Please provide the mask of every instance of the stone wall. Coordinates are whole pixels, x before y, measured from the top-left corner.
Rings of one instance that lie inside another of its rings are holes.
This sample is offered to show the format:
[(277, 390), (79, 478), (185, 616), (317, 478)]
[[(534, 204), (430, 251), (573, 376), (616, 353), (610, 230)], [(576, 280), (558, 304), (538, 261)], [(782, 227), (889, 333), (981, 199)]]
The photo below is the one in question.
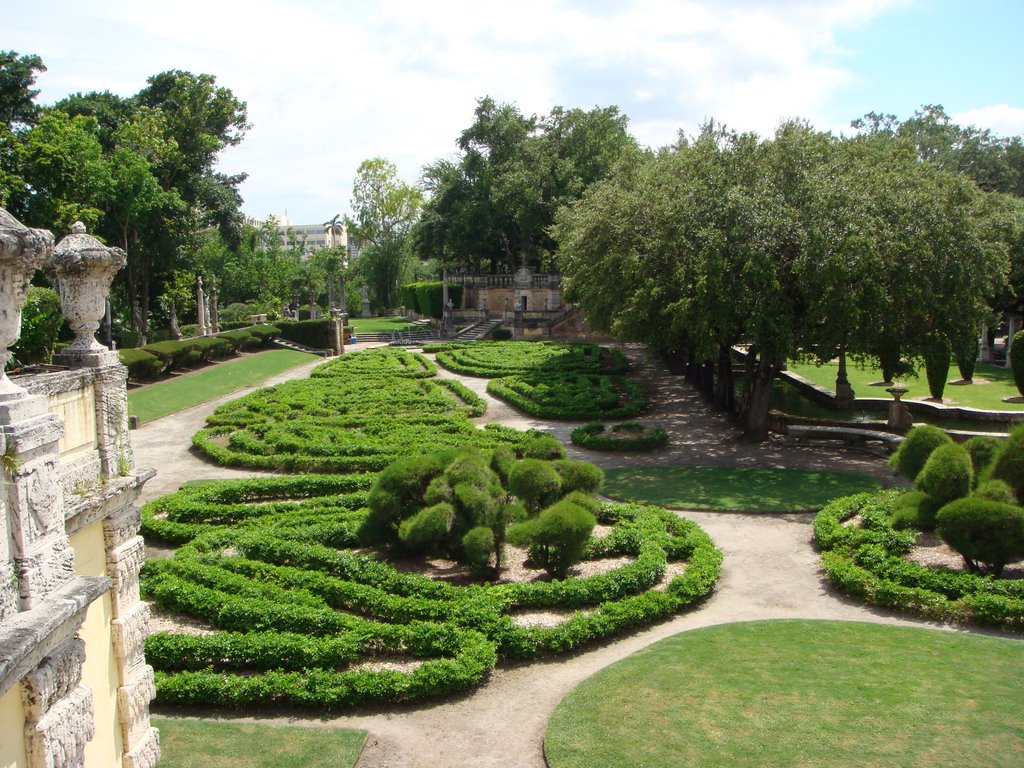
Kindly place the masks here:
[(25, 228), (0, 208), (0, 338), (0, 369), (17, 337), (27, 284), (36, 268), (48, 266), (60, 293), (65, 314), (78, 337), (67, 355), (47, 373), (12, 378), (0, 374), (0, 452), (3, 458), (3, 485), (0, 494), (0, 713), (3, 717), (0, 765), (30, 768), (77, 766), (148, 768), (159, 761), (159, 734), (149, 724), (149, 703), (154, 695), (153, 672), (142, 657), (149, 616), (139, 598), (139, 574), (144, 557), (136, 499), (152, 471), (135, 469), (128, 438), (126, 372), (116, 355), (95, 344), (96, 307), (102, 307), (116, 265), (123, 264), (123, 253), (106, 248), (79, 229), (54, 249), (50, 233)]

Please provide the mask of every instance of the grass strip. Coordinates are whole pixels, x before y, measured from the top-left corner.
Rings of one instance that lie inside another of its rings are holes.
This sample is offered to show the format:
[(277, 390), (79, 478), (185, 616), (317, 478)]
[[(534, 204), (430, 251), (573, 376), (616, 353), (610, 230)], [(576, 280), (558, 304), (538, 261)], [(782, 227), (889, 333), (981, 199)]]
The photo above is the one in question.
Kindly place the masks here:
[(161, 756), (160, 768), (343, 768), (354, 766), (360, 754), (368, 733), (362, 730), (280, 726), (246, 722), (233, 722), (221, 720), (199, 720), (152, 717), (152, 724), (160, 729)]
[(281, 349), (267, 351), (210, 366), (196, 373), (157, 383), (128, 392), (129, 414), (137, 417), (144, 423), (208, 401), (242, 388), (256, 385), (276, 375), (313, 360), (316, 356), (301, 352)]
[(602, 493), (612, 499), (667, 507), (677, 509), (733, 511), (786, 512), (818, 510), (835, 498), (879, 489), (879, 482), (857, 473), (828, 472), (786, 469), (756, 469), (674, 465), (670, 466), (617, 468), (607, 470)]
[(563, 699), (550, 720), (544, 746), (550, 768), (705, 766), (878, 766), (997, 768), (1024, 765), (1024, 702), (1018, 694), (1024, 663), (1020, 640), (860, 623), (823, 621), (767, 621), (724, 625), (675, 635), (602, 670)]

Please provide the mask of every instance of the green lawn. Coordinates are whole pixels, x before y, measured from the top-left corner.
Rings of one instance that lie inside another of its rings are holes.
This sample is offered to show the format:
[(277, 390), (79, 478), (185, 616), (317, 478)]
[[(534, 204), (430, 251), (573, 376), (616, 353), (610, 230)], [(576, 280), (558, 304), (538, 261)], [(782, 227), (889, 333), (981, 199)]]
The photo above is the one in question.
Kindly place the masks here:
[(275, 375), (315, 359), (315, 355), (283, 349), (267, 351), (212, 365), (195, 373), (150, 385), (128, 392), (129, 415), (138, 415), (141, 422), (148, 422), (243, 388), (256, 385)]
[[(960, 380), (960, 375), (955, 365), (951, 366), (949, 379), (943, 395), (943, 404), (989, 410), (1024, 410), (1024, 403), (1004, 403), (1003, 398), (1021, 396), (1013, 382), (1012, 370), (999, 366), (979, 363), (974, 370), (974, 384), (952, 384)], [(848, 377), (857, 397), (890, 399), (884, 386), (870, 386), (881, 381), (880, 370), (848, 364), (847, 369)], [(788, 363), (789, 370), (834, 393), (838, 364), (833, 362), (822, 365)], [(930, 396), (923, 368), (917, 378), (907, 378), (899, 382), (910, 390), (904, 399), (924, 399)]]
[(161, 757), (160, 768), (347, 768), (355, 765), (368, 733), (361, 730), (291, 727), (209, 720), (173, 719), (153, 717), (152, 722), (160, 731)]
[(407, 319), (400, 317), (392, 317), (388, 318), (378, 317), (371, 318), (350, 318), (349, 323), (354, 329), (356, 337), (361, 332), (371, 333), (404, 331), (412, 325)]
[(679, 766), (848, 766), (996, 768), (1024, 765), (1024, 705), (1019, 682), (1024, 674), (1024, 647), (1022, 641), (925, 629), (842, 622), (780, 621), (731, 624), (683, 633), (656, 644), (599, 672), (563, 699), (549, 723), (544, 749), (550, 768), (675, 768)]
[(817, 510), (833, 499), (851, 494), (879, 489), (879, 482), (857, 473), (825, 472), (784, 469), (750, 469), (676, 465), (607, 469), (602, 493), (612, 499), (660, 505), (668, 508), (778, 512)]

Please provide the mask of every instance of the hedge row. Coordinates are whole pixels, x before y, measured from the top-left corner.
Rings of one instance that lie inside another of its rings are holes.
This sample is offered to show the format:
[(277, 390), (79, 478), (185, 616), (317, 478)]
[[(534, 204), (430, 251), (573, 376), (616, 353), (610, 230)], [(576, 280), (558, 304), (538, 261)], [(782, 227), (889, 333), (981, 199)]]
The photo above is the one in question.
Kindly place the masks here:
[[(893, 506), (900, 492), (888, 491), (876, 494), (862, 494), (833, 501), (818, 514), (814, 523), (815, 540), (822, 550), (822, 561), (828, 578), (842, 590), (869, 603), (921, 615), (931, 619), (959, 623), (980, 623), (1012, 628), (1024, 628), (1024, 579), (995, 579), (989, 576), (922, 566), (907, 559), (905, 555), (913, 546), (919, 534), (915, 531), (892, 529), (891, 522)], [(856, 524), (843, 524), (858, 515), (861, 520)]]
[(228, 357), (239, 352), (254, 349), (267, 343), (269, 336), (262, 328), (255, 327), (251, 329), (226, 331), (215, 335), (175, 341), (171, 340), (156, 342), (137, 349), (119, 349), (120, 360), (128, 369), (128, 377), (133, 380), (145, 380), (154, 378), (160, 374)]
[(625, 357), (619, 350), (606, 348), (595, 344), (574, 344), (555, 342), (494, 341), (483, 343), (445, 343), (425, 345), (424, 352), (437, 353), (437, 362), (448, 370), (476, 377), (492, 378), (518, 374), (530, 374), (565, 375), (581, 373), (602, 374), (622, 374), (630, 367)]
[(600, 422), (592, 422), (577, 428), (571, 433), (571, 440), (574, 445), (593, 450), (610, 451), (648, 451), (664, 446), (668, 441), (668, 434), (662, 427), (645, 425), (637, 422), (626, 422), (610, 426)]
[(627, 377), (589, 374), (567, 375), (540, 375), (535, 374), (495, 378), (488, 382), (487, 392), (538, 418), (561, 420), (582, 420), (600, 418), (614, 419), (635, 417), (647, 407), (647, 398), (641, 386)]
[(313, 378), (345, 376), (395, 376), (405, 378), (431, 378), (437, 374), (437, 366), (422, 354), (412, 352), (399, 348), (388, 348), (374, 351), (372, 355), (357, 353), (342, 355), (316, 368), (311, 375)]
[[(443, 313), (443, 303), (444, 287), (442, 281), (422, 281), (402, 285), (400, 291), (402, 305), (418, 314), (440, 319)], [(463, 288), (462, 284), (449, 284), (448, 289), (449, 299), (455, 308), (461, 307)]]
[[(172, 559), (147, 563), (143, 575), (143, 593), (164, 609), (188, 613), (224, 631), (206, 637), (159, 633), (146, 640), (147, 659), (157, 671), (158, 702), (235, 707), (289, 705), (324, 708), (409, 700), (450, 693), (479, 684), (499, 659), (529, 659), (545, 653), (562, 653), (669, 616), (709, 594), (717, 579), (722, 556), (697, 525), (658, 508), (607, 504), (600, 515), (612, 531), (590, 542), (589, 557), (632, 556), (629, 564), (600, 575), (556, 581), (458, 587), (397, 569), (384, 562), (305, 535), (297, 520), (304, 515), (315, 527), (336, 513), (317, 509), (317, 501), (357, 491), (366, 479), (305, 476), (218, 484), (187, 489), (144, 510), (144, 527), (157, 522), (193, 526), (191, 539)], [(577, 611), (556, 627), (522, 626), (513, 620), (517, 613), (539, 607)], [(666, 585), (660, 583), (668, 560), (686, 560), (686, 571)], [(382, 655), (406, 660), (403, 669), (368, 669)]]

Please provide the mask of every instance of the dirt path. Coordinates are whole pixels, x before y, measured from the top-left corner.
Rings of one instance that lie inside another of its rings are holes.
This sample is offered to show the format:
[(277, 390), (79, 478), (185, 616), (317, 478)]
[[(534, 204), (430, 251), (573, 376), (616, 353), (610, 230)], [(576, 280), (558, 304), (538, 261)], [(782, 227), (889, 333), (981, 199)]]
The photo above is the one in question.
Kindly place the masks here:
[[(547, 720), (561, 699), (580, 682), (602, 668), (661, 639), (686, 630), (736, 621), (791, 618), (855, 620), (899, 624), (920, 624), (837, 597), (827, 587), (811, 542), (811, 515), (756, 515), (686, 512), (685, 516), (703, 527), (725, 554), (722, 576), (712, 597), (698, 609), (638, 633), (576, 655), (496, 669), (487, 683), (458, 698), (387, 712), (359, 713), (324, 719), (285, 717), (245, 718), (258, 721), (363, 728), (370, 734), (358, 768), (410, 766), (426, 768), (540, 768), (544, 765), (542, 742)], [(697, 464), (842, 470), (857, 471), (891, 483), (891, 473), (882, 457), (839, 448), (801, 448), (775, 443), (760, 447), (738, 443), (736, 431), (724, 417), (710, 410), (682, 378), (669, 376), (659, 365), (646, 361), (637, 348), (627, 350), (638, 368), (638, 379), (650, 386), (655, 409), (643, 419), (659, 421), (670, 432), (670, 446), (656, 453), (614, 456), (570, 448), (572, 454), (607, 467), (649, 464)], [(189, 439), (215, 405), (209, 404), (157, 421), (133, 433), (137, 464), (160, 468), (160, 475), (146, 487), (147, 498), (175, 489), (183, 480), (195, 477), (231, 477), (251, 474), (208, 465), (188, 451)], [(485, 394), (486, 380), (457, 377), (488, 401), (488, 413), (479, 421), (496, 421), (520, 428), (537, 428), (553, 433), (567, 444), (574, 424), (538, 421)], [(286, 373), (288, 379), (308, 374), (309, 366)], [(456, 377), (443, 369), (438, 376)]]

